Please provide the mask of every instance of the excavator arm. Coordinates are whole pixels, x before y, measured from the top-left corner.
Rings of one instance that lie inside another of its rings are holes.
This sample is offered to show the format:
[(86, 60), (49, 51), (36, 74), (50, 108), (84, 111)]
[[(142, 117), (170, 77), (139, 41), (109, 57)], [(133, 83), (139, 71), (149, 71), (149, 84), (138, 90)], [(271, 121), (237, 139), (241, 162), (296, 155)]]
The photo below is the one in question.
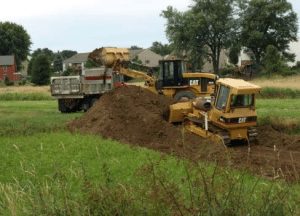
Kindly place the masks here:
[(145, 80), (145, 84), (148, 86), (154, 86), (155, 84), (155, 78), (141, 71), (130, 69), (128, 67), (128, 63), (130, 63), (129, 58), (129, 53), (128, 49), (120, 48), (106, 48), (102, 47), (104, 48), (96, 49), (89, 55), (89, 59), (100, 65), (104, 65), (104, 66), (112, 68), (113, 70), (114, 71), (123, 75), (133, 78), (137, 78)]

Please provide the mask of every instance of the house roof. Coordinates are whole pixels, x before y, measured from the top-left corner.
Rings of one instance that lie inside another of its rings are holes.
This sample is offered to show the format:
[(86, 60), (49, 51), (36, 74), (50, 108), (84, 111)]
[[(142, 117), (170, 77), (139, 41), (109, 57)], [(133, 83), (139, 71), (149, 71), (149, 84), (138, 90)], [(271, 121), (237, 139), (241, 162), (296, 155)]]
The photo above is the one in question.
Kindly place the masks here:
[(0, 56), (0, 65), (14, 65), (14, 56), (12, 55), (7, 55), (3, 56)]
[(139, 60), (141, 60), (143, 64), (144, 65), (150, 67), (157, 67), (159, 63), (159, 59), (160, 60), (164, 58), (160, 55), (154, 52), (149, 49), (140, 49), (136, 50), (129, 50), (130, 56), (131, 61), (133, 59), (137, 56)]
[(74, 63), (82, 63), (87, 61), (88, 59), (88, 55), (91, 53), (79, 53), (77, 54), (76, 54), (73, 56), (63, 61), (65, 64)]
[(137, 55), (144, 51), (144, 49), (129, 49), (129, 55), (130, 59), (134, 59)]

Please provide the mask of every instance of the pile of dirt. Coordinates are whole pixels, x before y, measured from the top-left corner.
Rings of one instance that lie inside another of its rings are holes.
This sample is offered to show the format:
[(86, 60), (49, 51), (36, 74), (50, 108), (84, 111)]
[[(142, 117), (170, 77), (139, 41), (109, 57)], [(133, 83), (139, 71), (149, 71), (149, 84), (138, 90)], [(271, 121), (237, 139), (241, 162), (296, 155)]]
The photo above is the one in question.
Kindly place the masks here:
[(259, 136), (256, 144), (249, 146), (245, 145), (226, 148), (222, 145), (218, 144), (214, 144), (209, 141), (184, 130), (182, 126), (176, 126), (169, 123), (164, 119), (164, 113), (167, 112), (169, 105), (173, 103), (171, 99), (153, 93), (140, 87), (134, 86), (125, 86), (103, 95), (100, 99), (86, 114), (70, 123), (68, 126), (71, 131), (76, 132), (89, 133), (99, 135), (105, 138), (109, 138), (132, 145), (136, 145), (175, 155), (186, 158), (192, 161), (204, 160), (205, 161), (216, 161), (220, 164), (225, 165), (229, 165), (235, 168), (245, 168), (257, 174), (271, 177), (278, 176), (290, 179), (297, 179), (300, 172), (300, 138), (296, 136), (291, 136), (280, 132), (274, 129), (270, 126), (262, 126), (258, 128)]
[(100, 135), (105, 138), (111, 138), (126, 144), (137, 145), (172, 154), (183, 156), (190, 158), (197, 158), (205, 156), (210, 158), (224, 150), (222, 146), (216, 145), (205, 145), (207, 141), (193, 134), (185, 132), (182, 127), (175, 126), (167, 122), (163, 115), (168, 111), (169, 105), (173, 103), (173, 100), (162, 95), (155, 94), (143, 88), (135, 86), (126, 86), (118, 88), (111, 92), (104, 94), (96, 104), (84, 115), (80, 118), (73, 121), (68, 126), (71, 131), (79, 131), (85, 133), (90, 133)]

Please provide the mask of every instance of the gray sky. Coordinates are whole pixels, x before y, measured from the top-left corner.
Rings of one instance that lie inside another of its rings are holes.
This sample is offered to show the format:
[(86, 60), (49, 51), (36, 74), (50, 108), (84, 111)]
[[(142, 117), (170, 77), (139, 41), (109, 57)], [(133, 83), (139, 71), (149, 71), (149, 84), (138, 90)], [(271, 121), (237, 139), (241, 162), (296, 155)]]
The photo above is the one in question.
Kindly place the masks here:
[[(0, 17), (0, 21), (10, 21), (23, 25), (30, 35), (33, 43), (31, 49), (44, 48), (46, 47), (54, 51), (68, 49), (84, 52), (90, 51), (96, 48), (104, 46), (111, 46), (128, 47), (132, 45), (137, 45), (143, 47), (149, 47), (155, 41), (167, 42), (165, 34), (165, 19), (159, 16), (162, 11), (170, 4), (181, 11), (186, 10), (192, 1), (190, 0), (149, 0), (147, 1), (141, 0), (44, 0), (11, 0), (1, 2), (1, 8), (13, 8), (13, 11), (9, 10), (1, 10)], [(293, 5), (294, 9), (300, 18), (300, 0), (289, 0)]]

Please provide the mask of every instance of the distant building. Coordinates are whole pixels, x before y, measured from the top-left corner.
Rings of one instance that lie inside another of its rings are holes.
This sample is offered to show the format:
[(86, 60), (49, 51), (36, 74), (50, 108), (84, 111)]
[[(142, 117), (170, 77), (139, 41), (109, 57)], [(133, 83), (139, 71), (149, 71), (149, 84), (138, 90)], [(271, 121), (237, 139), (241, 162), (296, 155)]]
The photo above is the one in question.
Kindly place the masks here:
[[(228, 59), (226, 50), (222, 49), (220, 54), (219, 65), (219, 69), (221, 69), (225, 68), (228, 62)], [(203, 72), (214, 72), (214, 69), (213, 65), (212, 60), (206, 60), (205, 59), (204, 64), (201, 70)]]
[(6, 55), (4, 56), (0, 56), (0, 79), (1, 81), (5, 80), (5, 76), (6, 77), (11, 81), (17, 81), (21, 79), (21, 77), (20, 73), (17, 73), (17, 68), (15, 58), (13, 55)]
[(159, 65), (159, 61), (163, 59), (163, 58), (161, 55), (157, 54), (149, 49), (129, 49), (130, 60), (132, 60), (136, 59), (141, 61), (143, 65), (150, 67), (158, 67)]
[(26, 77), (28, 76), (28, 72), (29, 62), (30, 62), (32, 58), (31, 56), (27, 56), (27, 59), (21, 63), (21, 68), (18, 69), (18, 72), (20, 72), (22, 77)]
[(299, 37), (297, 42), (291, 42), (290, 45), (290, 52), (295, 54), (296, 55), (295, 60), (295, 62), (293, 63), (288, 64), (291, 66), (295, 65), (297, 61), (300, 61), (300, 39)]
[(63, 61), (63, 71), (65, 71), (69, 68), (71, 68), (75, 70), (76, 71), (80, 71), (84, 68), (84, 64), (87, 62), (89, 53), (79, 53)]

